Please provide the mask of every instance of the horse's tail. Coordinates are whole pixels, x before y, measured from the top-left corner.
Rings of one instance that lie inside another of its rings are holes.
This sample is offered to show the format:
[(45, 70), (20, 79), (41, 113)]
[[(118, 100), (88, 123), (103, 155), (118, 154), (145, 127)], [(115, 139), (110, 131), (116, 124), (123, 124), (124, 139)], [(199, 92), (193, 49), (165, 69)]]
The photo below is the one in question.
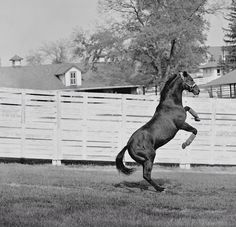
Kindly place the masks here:
[(127, 144), (118, 154), (116, 158), (116, 167), (118, 170), (119, 171), (127, 175), (128, 175), (132, 174), (135, 170), (135, 168), (129, 168), (125, 166), (123, 162), (124, 154), (127, 148)]

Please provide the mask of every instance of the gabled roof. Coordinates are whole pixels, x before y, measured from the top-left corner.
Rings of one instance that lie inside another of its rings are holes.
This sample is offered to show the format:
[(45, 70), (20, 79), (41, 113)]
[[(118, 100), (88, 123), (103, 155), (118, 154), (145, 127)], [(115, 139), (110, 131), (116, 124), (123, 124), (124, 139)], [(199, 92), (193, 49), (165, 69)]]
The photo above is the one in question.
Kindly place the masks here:
[(9, 60), (12, 61), (19, 61), (23, 60), (23, 58), (17, 55), (15, 55)]
[(210, 68), (214, 68), (218, 67), (218, 62), (212, 61), (214, 62), (209, 62), (203, 65), (200, 65), (199, 68), (202, 69)]
[(229, 73), (216, 79), (211, 81), (208, 83), (202, 86), (207, 87), (216, 86), (225, 85), (232, 84), (236, 84), (236, 70), (232, 71)]
[(72, 68), (74, 67), (75, 68), (81, 71), (82, 72), (81, 68), (77, 66), (79, 65), (77, 64), (78, 65), (74, 64), (65, 63), (63, 64), (57, 64), (59, 65), (58, 69), (55, 73), (55, 75), (60, 75), (64, 74)]
[(66, 87), (63, 84), (56, 75), (56, 73), (61, 72), (67, 68), (75, 67), (80, 68), (80, 64), (63, 63), (65, 64), (60, 64), (38, 65), (29, 66), (11, 67), (0, 67), (0, 87), (21, 88), (29, 89), (52, 90), (62, 89)]

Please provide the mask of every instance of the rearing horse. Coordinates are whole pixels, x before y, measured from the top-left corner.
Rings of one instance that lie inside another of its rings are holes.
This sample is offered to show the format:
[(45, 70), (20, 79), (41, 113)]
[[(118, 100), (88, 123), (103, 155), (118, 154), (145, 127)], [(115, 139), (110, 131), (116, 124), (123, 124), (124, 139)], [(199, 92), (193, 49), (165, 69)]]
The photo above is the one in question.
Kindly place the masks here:
[(200, 94), (200, 90), (192, 78), (187, 72), (177, 74), (172, 75), (167, 81), (160, 95), (160, 101), (152, 118), (143, 126), (133, 133), (126, 145), (119, 153), (116, 158), (116, 166), (118, 170), (127, 175), (131, 174), (136, 169), (126, 167), (123, 162), (124, 153), (128, 149), (129, 154), (135, 161), (143, 166), (143, 178), (153, 186), (159, 192), (163, 191), (165, 188), (158, 185), (151, 179), (151, 173), (155, 156), (156, 156), (156, 149), (169, 142), (176, 134), (180, 130), (184, 130), (192, 133), (190, 137), (182, 144), (182, 149), (191, 144), (197, 133), (197, 129), (185, 122), (187, 116), (186, 111), (190, 112), (194, 117), (196, 121), (200, 120), (195, 111), (193, 111), (189, 106), (183, 107), (182, 100), (182, 92), (186, 90), (196, 95)]

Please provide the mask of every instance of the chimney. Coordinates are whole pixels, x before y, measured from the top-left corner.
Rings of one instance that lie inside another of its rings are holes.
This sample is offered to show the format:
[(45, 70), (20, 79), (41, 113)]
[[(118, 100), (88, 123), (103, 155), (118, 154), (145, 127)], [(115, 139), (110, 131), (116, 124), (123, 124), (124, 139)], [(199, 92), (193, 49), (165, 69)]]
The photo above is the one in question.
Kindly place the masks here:
[(21, 62), (23, 59), (24, 58), (17, 56), (19, 55), (16, 55), (12, 57), (9, 61), (13, 62), (12, 63), (12, 67), (14, 67), (21, 66)]

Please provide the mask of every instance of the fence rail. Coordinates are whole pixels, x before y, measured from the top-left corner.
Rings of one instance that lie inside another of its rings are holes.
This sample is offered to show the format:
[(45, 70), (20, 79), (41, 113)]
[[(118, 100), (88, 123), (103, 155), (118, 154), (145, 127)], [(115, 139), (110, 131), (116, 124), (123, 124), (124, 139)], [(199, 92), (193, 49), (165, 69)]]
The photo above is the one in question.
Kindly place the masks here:
[[(130, 95), (94, 93), (66, 92), (60, 91), (56, 92), (13, 89), (0, 89), (0, 157), (60, 160), (89, 160), (114, 161), (116, 155), (126, 143), (130, 135), (138, 128), (149, 120), (153, 114), (158, 103), (158, 97)], [(184, 100), (184, 105), (188, 105), (197, 111), (201, 119), (201, 122), (195, 122), (189, 115), (187, 121), (198, 129), (198, 134), (195, 140), (187, 150), (182, 150), (181, 145), (189, 135), (189, 133), (181, 131), (177, 134), (175, 138), (166, 145), (157, 150), (156, 162), (161, 163), (180, 163), (205, 164), (236, 165), (236, 100), (222, 99), (198, 98), (186, 98)], [(131, 161), (131, 159), (127, 154), (126, 161)]]

